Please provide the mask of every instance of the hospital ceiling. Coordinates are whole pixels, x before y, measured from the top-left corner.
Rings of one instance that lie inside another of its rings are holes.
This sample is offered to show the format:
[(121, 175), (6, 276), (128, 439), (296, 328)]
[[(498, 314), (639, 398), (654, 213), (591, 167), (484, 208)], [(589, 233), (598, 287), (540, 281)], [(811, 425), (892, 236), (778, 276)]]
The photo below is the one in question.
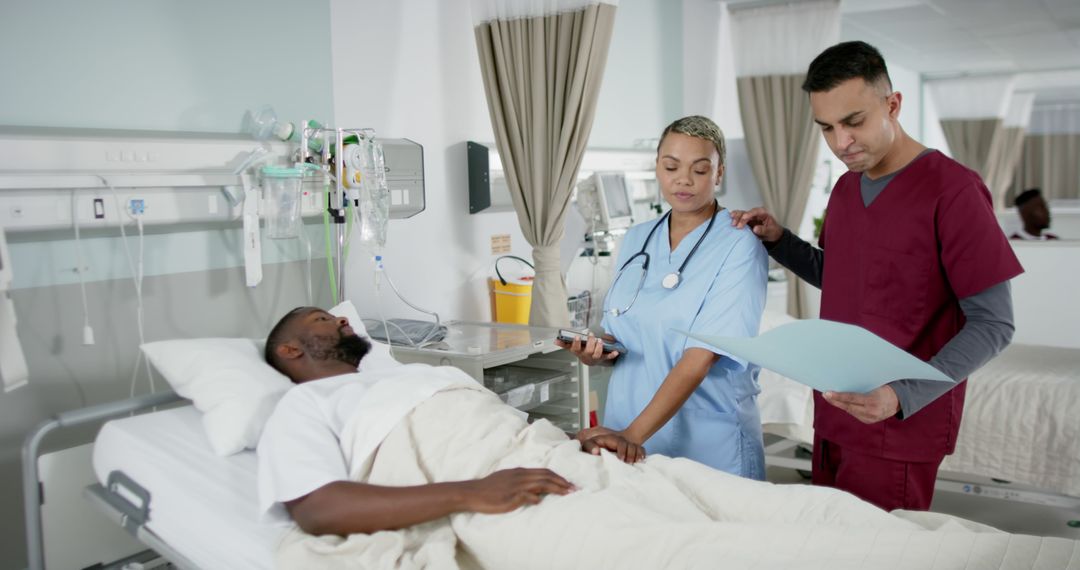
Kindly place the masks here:
[[(841, 40), (861, 39), (875, 45), (885, 53), (890, 61), (922, 74), (928, 79), (969, 74), (1022, 73), (1018, 80), (1018, 89), (1037, 92), (1039, 101), (1061, 100), (1080, 101), (1080, 0), (841, 0)], [(733, 9), (766, 4), (783, 3), (770, 0), (728, 0)]]

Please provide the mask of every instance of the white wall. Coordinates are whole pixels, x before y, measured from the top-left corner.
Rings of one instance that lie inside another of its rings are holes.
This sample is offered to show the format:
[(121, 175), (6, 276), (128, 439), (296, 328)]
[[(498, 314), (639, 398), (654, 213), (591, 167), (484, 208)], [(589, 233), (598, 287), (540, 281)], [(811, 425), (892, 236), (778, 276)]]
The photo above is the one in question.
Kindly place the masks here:
[[(921, 140), (924, 130), (922, 122), (923, 116), (923, 103), (922, 82), (920, 74), (898, 65), (887, 63), (894, 90), (902, 95), (902, 102), (900, 118), (900, 123), (907, 134), (917, 140)], [(888, 54), (883, 54), (888, 63)]]
[(919, 141), (927, 147), (936, 149), (947, 155), (951, 156), (951, 150), (950, 150), (941, 125), (939, 116), (928, 86), (924, 83), (922, 91), (923, 95), (923, 117), (922, 121), (923, 133), (923, 138)]
[(621, 0), (617, 9), (612, 39), (589, 146), (599, 148), (629, 148), (638, 146), (653, 147), (654, 141), (666, 125), (683, 115), (683, 78), (684, 54), (682, 13), (684, 0)]
[[(531, 250), (525, 242), (513, 212), (469, 214), (465, 143), (469, 140), (490, 142), (494, 140), (482, 84), (470, 13), (463, 1), (405, 0), (399, 2), (331, 0), (335, 116), (339, 126), (375, 128), (382, 136), (411, 138), (424, 147), (427, 210), (407, 220), (391, 220), (384, 265), (401, 292), (414, 303), (436, 311), (446, 318), (490, 320), (485, 280), (490, 262), (490, 234), (511, 233), (514, 252), (529, 258)], [(351, 260), (347, 274), (347, 296), (357, 303), (362, 315), (376, 315), (372, 267), (358, 251)], [(386, 287), (382, 292), (384, 313), (389, 317), (423, 318), (397, 301)]]
[[(395, 2), (331, 0), (335, 118), (340, 126), (372, 127), (385, 136), (411, 138), (424, 146), (427, 210), (411, 219), (391, 221), (386, 251), (386, 268), (402, 293), (415, 304), (438, 311), (445, 319), (486, 320), (491, 319), (486, 280), (494, 256), (489, 254), (491, 234), (510, 233), (514, 255), (532, 257), (513, 212), (469, 214), (465, 141), (491, 143), (494, 139), (481, 78), (468, 2), (425, 0)], [(681, 111), (681, 83), (680, 12), (663, 0), (624, 0), (618, 8), (613, 40), (589, 146), (630, 148), (637, 139), (653, 137)], [(376, 315), (371, 265), (358, 253), (349, 262), (347, 293), (364, 315)], [(387, 316), (423, 318), (382, 290), (382, 305)]]
[(1024, 273), (1012, 280), (1015, 330), (1013, 343), (1080, 348), (1080, 307), (1076, 293), (1080, 287), (1080, 242), (1073, 241), (1047, 242), (1030, 242), (1012, 241), (1013, 248), (1024, 269)]

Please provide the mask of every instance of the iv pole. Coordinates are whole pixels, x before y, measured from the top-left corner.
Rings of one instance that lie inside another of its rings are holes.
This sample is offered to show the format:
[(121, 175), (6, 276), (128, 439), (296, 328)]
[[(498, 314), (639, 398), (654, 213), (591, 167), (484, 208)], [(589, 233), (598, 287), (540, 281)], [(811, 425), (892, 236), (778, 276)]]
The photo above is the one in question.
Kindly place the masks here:
[[(305, 163), (311, 157), (320, 166), (324, 176), (324, 185), (328, 178), (334, 184), (326, 197), (327, 212), (334, 227), (332, 234), (333, 251), (332, 260), (336, 289), (338, 297), (337, 302), (343, 301), (346, 281), (344, 271), (348, 222), (347, 216), (348, 196), (345, 184), (345, 139), (348, 134), (363, 140), (366, 136), (361, 130), (353, 129), (310, 127), (317, 122), (309, 120), (301, 130), (300, 161)], [(311, 152), (309, 144), (312, 139), (319, 140), (321, 155), (316, 158)], [(333, 135), (334, 145), (327, 144), (327, 137)], [(331, 146), (337, 150), (333, 155), (331, 164)]]

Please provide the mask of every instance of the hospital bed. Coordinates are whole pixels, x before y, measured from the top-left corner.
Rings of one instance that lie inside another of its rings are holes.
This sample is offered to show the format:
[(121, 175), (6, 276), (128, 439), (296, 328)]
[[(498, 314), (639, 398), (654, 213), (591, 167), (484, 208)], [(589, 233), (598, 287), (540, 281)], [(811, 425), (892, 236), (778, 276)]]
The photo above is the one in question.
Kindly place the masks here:
[[(132, 535), (179, 568), (272, 568), (273, 553), (285, 529), (258, 521), (255, 492), (256, 460), (251, 450), (224, 458), (213, 453), (197, 412), (190, 404), (175, 408), (109, 421), (95, 441), (93, 468), (99, 483), (86, 489), (87, 498)], [(1064, 505), (1080, 513), (1080, 494), (1075, 487), (1080, 481), (1080, 452), (1074, 444), (1080, 436), (1080, 419), (1070, 412), (1080, 400), (1080, 385), (1075, 374), (1080, 368), (1080, 350), (1015, 346), (971, 378), (966, 414), (954, 464), (964, 472), (1041, 485), (1048, 493), (1017, 491), (1004, 484), (995, 487), (942, 478), (937, 487), (949, 491), (972, 492), (977, 488), (982, 495), (1036, 503)], [(24, 474), (30, 568), (42, 568), (39, 476), (34, 462), (41, 441), (51, 430), (110, 419), (157, 406), (187, 403), (174, 394), (165, 392), (65, 413), (42, 425), (28, 439), (24, 451)], [(812, 402), (809, 389), (768, 371), (762, 371), (760, 404), (766, 431), (786, 438), (768, 449), (767, 464), (810, 470), (809, 460), (787, 458), (780, 447), (812, 442)], [(103, 568), (120, 567), (122, 561)]]
[[(256, 495), (256, 456), (249, 450), (224, 458), (213, 453), (200, 421), (200, 414), (191, 404), (106, 422), (95, 441), (93, 468), (99, 483), (84, 490), (84, 496), (112, 520), (174, 566), (183, 569), (211, 568), (264, 569), (273, 568), (273, 551), (284, 528), (259, 522)], [(135, 411), (185, 401), (171, 393), (160, 393), (68, 412), (41, 425), (28, 439), (23, 451), (24, 459), (36, 457), (40, 441), (52, 430), (123, 416)], [(24, 461), (24, 485), (30, 569), (43, 568), (39, 481), (35, 461)], [(119, 568), (130, 561), (145, 561), (153, 557), (150, 552), (103, 565), (99, 568)]]
[[(214, 455), (200, 421), (200, 413), (189, 405), (111, 421), (102, 428), (95, 442), (93, 468), (100, 483), (89, 487), (84, 495), (114, 521), (176, 567), (184, 569), (207, 568), (273, 568), (273, 555), (285, 529), (258, 521), (255, 492), (256, 464), (254, 453), (248, 450), (228, 457)], [(42, 437), (51, 430), (126, 415), (130, 412), (184, 401), (171, 393), (150, 395), (64, 414), (46, 424), (31, 437), (24, 451), (32, 458)], [(31, 559), (40, 562), (40, 520), (35, 508), (28, 508), (28, 529), (38, 529), (31, 541)], [(40, 497), (37, 484), (29, 484), (26, 491), (29, 506), (36, 507)], [(25, 481), (37, 481), (37, 475), (29, 465)], [(99, 568), (122, 568), (123, 560)], [(42, 568), (32, 562), (31, 568)]]
[[(1080, 349), (1023, 345), (1012, 345), (968, 379), (964, 413), (954, 454), (944, 460), (937, 484), (938, 490), (1070, 509), (1080, 517), (1080, 433)], [(813, 402), (811, 389), (767, 370), (762, 370), (759, 379), (762, 389), (759, 399), (764, 431), (784, 438), (766, 448), (766, 463), (773, 466), (810, 471), (810, 459), (791, 457), (791, 449), (799, 445), (813, 446)], [(767, 315), (762, 329), (781, 324), (787, 318)], [(1034, 489), (1018, 489), (1015, 484), (1029, 485)], [(988, 484), (975, 478), (989, 478), (995, 482)]]

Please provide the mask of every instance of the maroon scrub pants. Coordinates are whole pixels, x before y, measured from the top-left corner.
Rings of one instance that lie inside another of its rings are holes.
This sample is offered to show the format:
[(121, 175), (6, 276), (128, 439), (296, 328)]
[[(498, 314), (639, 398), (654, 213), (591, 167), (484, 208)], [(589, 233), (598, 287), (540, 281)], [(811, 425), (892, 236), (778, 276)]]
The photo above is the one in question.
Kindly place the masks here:
[(917, 510), (928, 510), (931, 504), (938, 469), (943, 458), (929, 462), (914, 462), (896, 461), (856, 452), (815, 436), (813, 455), (812, 484), (831, 487), (846, 491), (887, 511), (896, 509)]

